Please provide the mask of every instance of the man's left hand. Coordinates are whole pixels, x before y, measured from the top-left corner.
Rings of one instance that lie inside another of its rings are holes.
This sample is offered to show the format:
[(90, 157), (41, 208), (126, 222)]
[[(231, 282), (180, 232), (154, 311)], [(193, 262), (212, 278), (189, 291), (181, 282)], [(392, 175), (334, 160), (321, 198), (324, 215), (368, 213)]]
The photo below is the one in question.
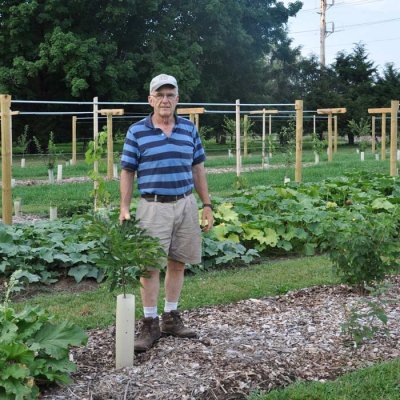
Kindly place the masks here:
[(201, 222), (202, 230), (203, 232), (207, 232), (211, 230), (213, 226), (214, 222), (213, 212), (211, 208), (209, 207), (204, 207), (202, 211), (202, 215)]

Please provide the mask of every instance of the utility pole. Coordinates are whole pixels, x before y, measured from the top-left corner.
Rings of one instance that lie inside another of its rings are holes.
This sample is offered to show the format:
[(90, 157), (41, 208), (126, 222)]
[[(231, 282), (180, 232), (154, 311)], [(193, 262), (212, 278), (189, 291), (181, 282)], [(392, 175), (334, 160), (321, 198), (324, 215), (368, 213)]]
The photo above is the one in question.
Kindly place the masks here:
[(332, 30), (327, 32), (326, 27), (327, 23), (326, 22), (326, 12), (330, 7), (334, 5), (335, 0), (331, 0), (331, 4), (327, 4), (327, 0), (320, 0), (320, 62), (321, 66), (325, 67), (325, 40), (328, 35), (334, 32), (334, 25), (332, 21), (331, 25), (332, 23)]

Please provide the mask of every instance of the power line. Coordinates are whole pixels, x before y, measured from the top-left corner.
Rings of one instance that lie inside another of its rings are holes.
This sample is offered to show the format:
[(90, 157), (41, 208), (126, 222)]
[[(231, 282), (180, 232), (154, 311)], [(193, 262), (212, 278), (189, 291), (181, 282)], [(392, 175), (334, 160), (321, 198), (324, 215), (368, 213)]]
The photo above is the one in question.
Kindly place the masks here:
[(349, 28), (355, 28), (364, 26), (377, 25), (375, 24), (387, 23), (400, 20), (400, 18), (394, 18), (392, 19), (377, 21), (366, 22), (358, 24), (346, 25), (341, 28), (340, 27), (340, 31), (346, 30)]
[[(335, 3), (335, 6), (343, 7), (344, 6), (354, 6), (368, 4), (384, 1), (382, 0), (356, 0), (356, 2), (349, 3), (347, 2), (343, 2)], [(313, 7), (315, 8), (303, 9), (299, 10), (299, 12), (315, 12), (315, 10), (319, 10), (319, 7)]]
[[(365, 22), (358, 24), (345, 25), (339, 29), (341, 30), (340, 31), (348, 30), (350, 28), (357, 28), (357, 27), (373, 25), (384, 23), (388, 23), (400, 20), (400, 18), (394, 18), (392, 19), (383, 20), (377, 21), (373, 21)], [(306, 33), (311, 32), (316, 32), (320, 30), (318, 29), (312, 29), (308, 30), (293, 32), (289, 32), (292, 34)], [(337, 32), (340, 30), (335, 30)]]

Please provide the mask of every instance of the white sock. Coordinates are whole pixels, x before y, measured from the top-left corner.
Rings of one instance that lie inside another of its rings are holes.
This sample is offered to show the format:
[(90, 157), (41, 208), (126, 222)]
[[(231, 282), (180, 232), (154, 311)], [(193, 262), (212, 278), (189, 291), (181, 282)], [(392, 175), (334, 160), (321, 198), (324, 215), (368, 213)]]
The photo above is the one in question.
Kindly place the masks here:
[(173, 310), (177, 310), (178, 304), (178, 302), (168, 302), (166, 299), (165, 302), (164, 312), (169, 312)]
[(157, 318), (158, 317), (157, 306), (153, 306), (155, 307), (143, 307), (144, 315), (145, 318), (149, 318), (149, 317), (153, 318)]

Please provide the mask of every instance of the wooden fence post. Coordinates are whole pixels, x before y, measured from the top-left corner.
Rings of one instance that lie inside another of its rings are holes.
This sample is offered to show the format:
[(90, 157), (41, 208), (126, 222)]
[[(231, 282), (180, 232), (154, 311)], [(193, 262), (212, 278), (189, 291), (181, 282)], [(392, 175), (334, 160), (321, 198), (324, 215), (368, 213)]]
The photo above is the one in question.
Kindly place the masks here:
[(248, 114), (244, 115), (244, 125), (243, 138), (244, 142), (243, 149), (243, 156), (246, 157), (248, 156)]
[(124, 115), (124, 109), (103, 109), (97, 111), (102, 115), (107, 115), (107, 179), (112, 181), (113, 177), (113, 143), (112, 120), (112, 115)]
[(265, 166), (265, 161), (266, 157), (265, 150), (266, 132), (266, 118), (265, 109), (263, 109), (262, 120), (262, 125), (263, 123), (262, 130), (262, 166), (263, 170)]
[(381, 158), (382, 160), (386, 160), (386, 113), (382, 113), (381, 128)]
[(74, 116), (72, 118), (72, 156), (71, 161), (72, 159), (72, 165), (76, 165), (77, 159), (77, 154), (76, 156), (77, 150), (77, 140), (76, 136), (77, 122), (77, 118), (78, 117)]
[(313, 134), (316, 135), (316, 116), (314, 113), (313, 118)]
[(303, 121), (303, 100), (296, 100), (295, 104), (296, 116), (296, 154), (295, 177), (295, 181), (300, 183), (302, 178), (302, 155)]
[(194, 123), (196, 127), (197, 131), (199, 131), (199, 114), (201, 114), (205, 113), (205, 108), (201, 107), (197, 107), (199, 108), (181, 108), (177, 109), (177, 114), (180, 115), (189, 115), (189, 117), (190, 121)]
[(376, 119), (375, 115), (372, 116), (371, 125), (372, 143), (372, 152), (375, 153), (376, 151), (376, 145), (375, 140), (376, 142), (376, 136), (375, 127)]
[[(93, 130), (94, 150), (96, 151), (98, 144), (98, 137), (99, 133), (98, 128), (98, 97), (94, 97), (93, 100)], [(98, 174), (98, 161), (94, 161), (94, 172)], [(96, 189), (97, 182), (95, 180), (94, 184)]]
[(265, 109), (251, 111), (250, 114), (262, 114), (262, 125), (263, 123), (262, 132), (262, 169), (263, 167), (264, 169), (266, 156), (265, 153), (266, 129), (266, 115), (269, 115), (269, 135), (271, 135), (272, 123), (272, 114), (277, 114), (279, 110), (273, 109), (267, 109), (263, 108)]
[(397, 146), (398, 124), (397, 120), (399, 105), (399, 100), (391, 100), (391, 131), (390, 154), (390, 176), (398, 176), (397, 167)]
[(338, 139), (338, 127), (337, 120), (337, 116), (336, 114), (333, 118), (334, 126), (334, 145), (333, 152), (336, 153), (337, 153)]
[(236, 173), (237, 177), (239, 177), (241, 172), (241, 145), (240, 140), (241, 142), (240, 129), (240, 101), (238, 98), (236, 101), (235, 111), (236, 115)]
[(346, 113), (346, 108), (331, 108), (329, 109), (317, 109), (317, 113), (319, 114), (323, 114), (328, 115), (328, 162), (332, 162), (332, 152), (333, 148), (332, 144), (332, 115), (335, 114)]
[(2, 166), (2, 219), (4, 224), (11, 225), (12, 223), (12, 206), (11, 171), (11, 146), (10, 133), (11, 113), (10, 109), (11, 105), (11, 95), (0, 95), (1, 123), (1, 144)]
[(369, 108), (368, 111), (369, 114), (381, 114), (381, 159), (384, 160), (386, 159), (386, 113), (391, 113), (392, 109), (390, 108)]

